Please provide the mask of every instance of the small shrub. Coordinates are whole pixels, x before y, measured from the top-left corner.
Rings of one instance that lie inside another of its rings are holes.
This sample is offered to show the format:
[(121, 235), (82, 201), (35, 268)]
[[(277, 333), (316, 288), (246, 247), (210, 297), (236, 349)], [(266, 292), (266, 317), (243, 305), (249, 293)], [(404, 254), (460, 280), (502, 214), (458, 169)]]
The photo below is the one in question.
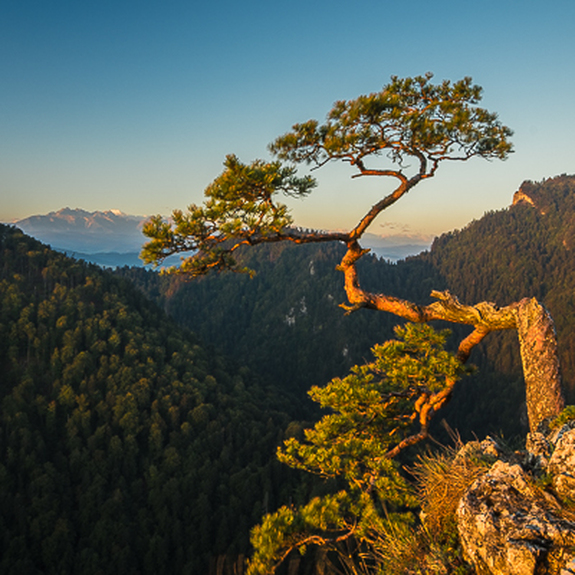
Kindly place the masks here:
[(570, 405), (565, 407), (561, 413), (554, 419), (549, 423), (549, 429), (557, 429), (561, 427), (565, 424), (571, 421), (575, 420), (575, 405)]

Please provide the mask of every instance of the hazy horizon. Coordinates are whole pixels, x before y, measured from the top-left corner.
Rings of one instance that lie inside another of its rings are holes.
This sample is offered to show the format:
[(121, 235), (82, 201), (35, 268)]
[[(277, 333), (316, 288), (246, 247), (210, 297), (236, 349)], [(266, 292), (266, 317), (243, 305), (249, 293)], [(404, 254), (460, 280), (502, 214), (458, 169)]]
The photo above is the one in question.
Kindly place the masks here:
[[(147, 239), (142, 233), (142, 225), (147, 217), (140, 215), (127, 214), (116, 209), (101, 211), (87, 211), (80, 208), (66, 207), (46, 214), (36, 214), (23, 219), (5, 223), (14, 224), (28, 234), (55, 249), (91, 262), (109, 267), (128, 265), (143, 266), (138, 257), (143, 244)], [(415, 255), (430, 248), (434, 237), (430, 235), (410, 234), (400, 229), (387, 234), (379, 235), (367, 232), (363, 237), (362, 245), (371, 249), (372, 253), (387, 260), (394, 261)], [(171, 256), (163, 265), (173, 265), (179, 263), (180, 256)]]
[[(91, 215), (98, 214), (111, 214), (118, 217), (122, 217), (144, 221), (151, 216), (148, 214), (131, 214), (115, 208), (110, 208), (102, 210), (86, 210), (80, 207), (75, 207), (65, 206), (59, 209), (51, 211), (43, 214), (33, 213), (23, 218), (16, 218), (9, 221), (0, 221), (0, 223), (9, 224), (16, 224), (36, 218), (44, 218), (51, 216), (59, 215), (63, 212), (80, 212)], [(378, 233), (369, 231), (364, 235), (385, 238), (406, 238), (411, 237), (431, 240), (436, 234), (415, 233), (411, 232), (408, 226), (397, 225), (392, 223), (386, 226), (379, 226), (383, 229)], [(345, 229), (335, 228), (326, 228), (322, 231), (346, 231)], [(169, 219), (169, 214), (164, 216)]]

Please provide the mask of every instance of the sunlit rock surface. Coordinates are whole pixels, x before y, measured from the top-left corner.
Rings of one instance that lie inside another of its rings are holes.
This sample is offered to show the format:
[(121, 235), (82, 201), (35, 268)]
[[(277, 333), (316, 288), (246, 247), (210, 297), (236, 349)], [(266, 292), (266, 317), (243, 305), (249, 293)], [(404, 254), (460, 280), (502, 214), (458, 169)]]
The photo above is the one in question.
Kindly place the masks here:
[[(506, 575), (575, 574), (575, 513), (568, 509), (568, 502), (575, 494), (575, 430), (568, 428), (545, 437), (538, 433), (529, 438), (526, 446), (534, 451), (499, 458), (486, 473), (471, 485), (460, 502), (457, 512), (458, 528), (462, 545), (468, 561), (473, 564), (478, 574)], [(491, 457), (499, 451), (490, 442), (481, 442), (487, 450), (484, 454)]]

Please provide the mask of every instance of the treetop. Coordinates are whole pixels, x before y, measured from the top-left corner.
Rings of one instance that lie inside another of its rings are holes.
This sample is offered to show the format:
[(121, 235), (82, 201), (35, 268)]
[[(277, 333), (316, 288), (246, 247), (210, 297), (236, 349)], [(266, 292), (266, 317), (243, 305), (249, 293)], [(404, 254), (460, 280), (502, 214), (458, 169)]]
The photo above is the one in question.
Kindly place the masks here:
[[(410, 156), (420, 161), (420, 176), (433, 173), (441, 160), (466, 160), (474, 156), (503, 159), (513, 150), (508, 139), (513, 133), (499, 122), (496, 115), (476, 106), (481, 100), (482, 88), (473, 84), (471, 78), (467, 77), (452, 84), (448, 79), (437, 85), (431, 82), (433, 74), (412, 78), (399, 78), (393, 75), (390, 83), (384, 86), (380, 92), (360, 96), (353, 100), (335, 102), (324, 124), (320, 125), (316, 120), (294, 125), (291, 131), (275, 140), (269, 148), (280, 159), (298, 163), (303, 162), (319, 167), (332, 160), (343, 160), (358, 169), (358, 175), (393, 175), (401, 179), (404, 162)], [(383, 154), (400, 168), (391, 170), (371, 169), (364, 164), (365, 158)]]

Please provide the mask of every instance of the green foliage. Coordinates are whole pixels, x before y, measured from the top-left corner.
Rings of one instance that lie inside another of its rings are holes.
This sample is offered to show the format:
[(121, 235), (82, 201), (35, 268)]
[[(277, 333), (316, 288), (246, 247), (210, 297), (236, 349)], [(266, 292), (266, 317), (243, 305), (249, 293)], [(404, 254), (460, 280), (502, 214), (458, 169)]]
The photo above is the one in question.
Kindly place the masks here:
[(327, 415), (311, 430), (305, 431), (306, 443), (301, 443), (294, 438), (287, 441), (283, 450), (278, 453), (280, 460), (289, 465), (326, 477), (341, 477), (365, 489), (389, 474), (390, 464), (387, 453), (404, 439), (413, 433), (418, 424), (416, 402), (446, 388), (463, 373), (462, 365), (454, 356), (443, 349), (447, 332), (437, 333), (428, 325), (407, 324), (396, 328), (397, 340), (391, 340), (372, 348), (375, 361), (351, 368), (353, 372), (343, 379), (335, 378), (323, 388), (313, 387), (308, 394), (314, 401), (334, 412)]
[(496, 115), (476, 106), (481, 99), (482, 89), (468, 77), (452, 84), (448, 80), (436, 85), (431, 82), (433, 75), (405, 78), (392, 77), (390, 82), (380, 92), (362, 96), (354, 100), (336, 102), (323, 125), (314, 120), (293, 126), (293, 131), (277, 139), (269, 148), (281, 159), (322, 165), (331, 160), (343, 160), (358, 168), (360, 173), (365, 169), (364, 158), (384, 153), (393, 162), (402, 166), (408, 158), (425, 159), (436, 167), (439, 161), (451, 159), (467, 159), (473, 156), (503, 159), (513, 150), (508, 140), (513, 132), (498, 122)]
[(565, 407), (561, 413), (549, 423), (549, 429), (557, 429), (561, 427), (567, 423), (575, 420), (575, 405), (569, 405)]
[(207, 353), (190, 333), (180, 329), (126, 281), (55, 252), (12, 227), (0, 226), (0, 525), (0, 573), (93, 574), (160, 574), (209, 573), (210, 561), (219, 555), (236, 559), (248, 551), (250, 529), (269, 505), (277, 506), (286, 501), (294, 482), (271, 456), (291, 418), (281, 394), (257, 384), (246, 369), (232, 370), (219, 356)]
[[(238, 267), (232, 253), (239, 245), (274, 240), (292, 221), (285, 205), (275, 203), (273, 197), (279, 193), (299, 197), (307, 195), (316, 184), (310, 176), (297, 177), (295, 168), (282, 166), (279, 162), (266, 163), (258, 159), (249, 165), (243, 164), (234, 155), (228, 155), (224, 164), (226, 170), (204, 190), (207, 200), (203, 206), (190, 205), (186, 214), (177, 209), (172, 214), (173, 224), (165, 223), (160, 216), (156, 216), (146, 223), (143, 229), (144, 234), (153, 239), (145, 245), (141, 258), (147, 263), (158, 263), (168, 256), (179, 252), (192, 252), (193, 255), (182, 261), (179, 271), (195, 276), (204, 274), (211, 269), (230, 269), (236, 271), (245, 271)], [(233, 237), (233, 247), (228, 245)]]
[(405, 526), (413, 521), (412, 513), (405, 509), (416, 507), (417, 501), (397, 462), (389, 457), (390, 450), (417, 431), (417, 419), (422, 400), (448, 388), (463, 372), (460, 362), (443, 349), (447, 332), (438, 333), (426, 325), (408, 324), (395, 329), (398, 339), (373, 347), (374, 362), (354, 367), (348, 377), (335, 379), (323, 388), (314, 387), (310, 392), (312, 399), (330, 411), (311, 429), (305, 430), (305, 441), (290, 437), (278, 451), (279, 460), (294, 468), (304, 470), (345, 486), (334, 493), (312, 499), (307, 505), (282, 509), (265, 517), (263, 523), (252, 532), (252, 543), (256, 549), (248, 572), (252, 574), (272, 572), (292, 549), (304, 550), (309, 544), (325, 546), (337, 551), (337, 544), (351, 537), (364, 547), (370, 563), (377, 564), (378, 548), (382, 545), (381, 534), (392, 525)]

